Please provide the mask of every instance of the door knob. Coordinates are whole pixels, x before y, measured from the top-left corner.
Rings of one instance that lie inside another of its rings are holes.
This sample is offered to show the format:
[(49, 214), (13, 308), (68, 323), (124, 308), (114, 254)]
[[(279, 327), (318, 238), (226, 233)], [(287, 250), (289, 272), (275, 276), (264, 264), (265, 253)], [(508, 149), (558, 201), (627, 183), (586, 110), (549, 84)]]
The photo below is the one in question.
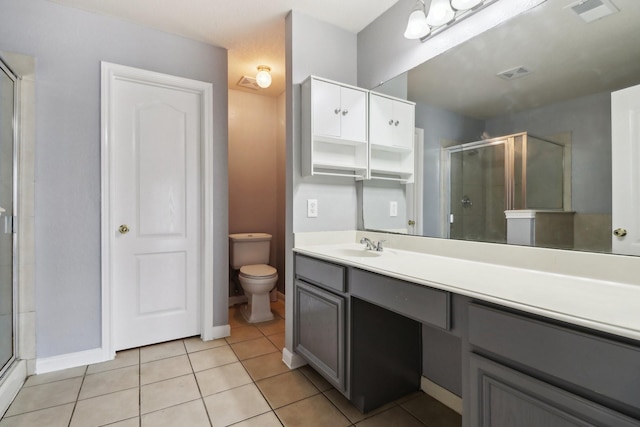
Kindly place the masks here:
[(623, 237), (627, 235), (627, 230), (623, 228), (618, 228), (614, 230), (613, 233), (616, 237)]
[(129, 227), (125, 224), (122, 224), (118, 229), (121, 234), (126, 234), (130, 231)]

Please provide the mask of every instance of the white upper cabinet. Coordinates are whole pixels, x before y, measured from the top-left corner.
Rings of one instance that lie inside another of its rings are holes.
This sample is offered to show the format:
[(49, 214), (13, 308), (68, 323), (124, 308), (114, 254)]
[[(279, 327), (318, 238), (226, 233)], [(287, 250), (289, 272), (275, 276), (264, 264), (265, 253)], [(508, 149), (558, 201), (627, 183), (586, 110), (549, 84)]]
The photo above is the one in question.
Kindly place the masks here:
[(327, 175), (346, 176), (364, 179), (368, 177), (368, 91), (354, 87), (311, 76), (302, 83), (302, 172), (304, 176), (317, 175)]
[(412, 148), (413, 140), (415, 116), (415, 104), (407, 101), (392, 98), (371, 92), (370, 95), (370, 141), (372, 145), (378, 145), (405, 148)]
[(370, 178), (379, 179), (395, 180), (407, 183), (413, 182), (414, 166), (415, 103), (372, 92), (369, 95), (370, 120), (369, 124), (370, 128)]
[(367, 142), (367, 122), (366, 91), (351, 88), (320, 80), (313, 79), (312, 86), (313, 132), (316, 137), (324, 137), (337, 138), (357, 142)]

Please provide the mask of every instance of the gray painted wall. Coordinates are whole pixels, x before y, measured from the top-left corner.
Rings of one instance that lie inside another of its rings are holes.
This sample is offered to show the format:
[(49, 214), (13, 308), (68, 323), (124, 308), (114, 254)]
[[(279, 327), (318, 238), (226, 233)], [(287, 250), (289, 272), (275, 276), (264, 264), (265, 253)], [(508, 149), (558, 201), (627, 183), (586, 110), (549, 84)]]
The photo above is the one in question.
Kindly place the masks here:
[(611, 99), (610, 92), (606, 92), (587, 96), (489, 120), (486, 124), (486, 129), (490, 135), (498, 136), (523, 131), (527, 131), (533, 135), (543, 137), (568, 132), (572, 133), (572, 210), (582, 213), (611, 213), (611, 191), (612, 187), (611, 150)]
[(411, 69), (457, 45), (505, 21), (521, 12), (541, 3), (546, 0), (523, 0), (497, 3), (460, 22), (445, 32), (435, 35), (424, 43), (417, 40), (408, 40), (403, 37), (409, 15), (415, 6), (415, 0), (399, 0), (398, 2), (358, 34), (358, 83), (360, 87), (371, 89)]
[(441, 149), (443, 140), (450, 141), (467, 142), (479, 140), (484, 128), (484, 121), (470, 118), (435, 107), (421, 103), (416, 103), (416, 127), (424, 129), (423, 216), (423, 235), (430, 237), (445, 237), (441, 231), (442, 225), (442, 215), (440, 207), (442, 194), (441, 187)]
[[(318, 176), (306, 177), (301, 176), (300, 140), (300, 85), (310, 74), (347, 84), (355, 85), (357, 78), (356, 68), (357, 44), (356, 35), (329, 24), (317, 20), (298, 12), (292, 12), (293, 22), (291, 67), (292, 73), (291, 78), (293, 111), (297, 112), (293, 119), (293, 128), (291, 134), (293, 138), (293, 183), (294, 187), (293, 214), (293, 232), (340, 230), (356, 229), (357, 224), (357, 203), (354, 179)], [(318, 218), (306, 218), (307, 199), (318, 199)]]
[(36, 58), (36, 182), (35, 209), (37, 356), (42, 358), (101, 347), (100, 158), (100, 61), (106, 61), (213, 83), (214, 93), (214, 236), (216, 257), (214, 261), (214, 325), (227, 324), (228, 239), (227, 164), (227, 57), (226, 50), (154, 30), (143, 28), (121, 20), (73, 9), (43, 0), (0, 0), (0, 49), (30, 55)]
[[(372, 230), (382, 230), (395, 231), (407, 229), (407, 208), (406, 185), (392, 181), (370, 180), (365, 182), (364, 181), (362, 195), (363, 219), (364, 228)], [(391, 200), (397, 202), (397, 216), (394, 217), (390, 216), (390, 204)]]
[[(352, 85), (356, 84), (357, 35), (320, 21), (293, 10), (286, 18), (286, 43), (287, 83), (286, 119), (287, 157), (287, 210), (288, 216), (286, 224), (286, 293), (292, 296), (293, 280), (293, 233), (307, 231), (349, 230), (357, 228), (358, 201), (356, 195), (356, 184), (354, 179), (323, 177), (312, 177), (302, 178), (301, 173), (301, 160), (300, 83), (310, 75), (313, 75)], [(318, 199), (318, 218), (306, 218), (306, 202), (308, 198)], [(288, 349), (292, 350), (292, 316), (287, 316), (285, 345)], [(288, 298), (286, 310), (292, 312), (292, 298)]]

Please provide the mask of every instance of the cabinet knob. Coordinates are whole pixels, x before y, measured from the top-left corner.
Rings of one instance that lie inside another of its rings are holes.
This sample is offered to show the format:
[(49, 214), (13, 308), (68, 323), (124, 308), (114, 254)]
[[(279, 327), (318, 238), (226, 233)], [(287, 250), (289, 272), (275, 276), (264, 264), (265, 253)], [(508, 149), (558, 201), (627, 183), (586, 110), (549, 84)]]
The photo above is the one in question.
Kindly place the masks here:
[(393, 125), (394, 122), (392, 118), (389, 122), (389, 125)]
[(414, 220), (408, 220), (408, 225), (411, 226), (415, 226), (415, 224), (416, 224)]
[(335, 115), (340, 114), (341, 110), (340, 108), (336, 108), (334, 111), (334, 113), (337, 114)]
[(614, 230), (613, 233), (616, 237), (623, 237), (627, 235), (627, 230), (623, 228), (618, 228)]
[(121, 224), (118, 230), (120, 233), (121, 234), (126, 234), (130, 231), (129, 227), (125, 224)]
[(348, 109), (347, 111), (346, 109), (342, 111), (342, 115), (345, 116), (348, 114)]
[(396, 127), (399, 125), (399, 121), (395, 121), (395, 123), (394, 123)]

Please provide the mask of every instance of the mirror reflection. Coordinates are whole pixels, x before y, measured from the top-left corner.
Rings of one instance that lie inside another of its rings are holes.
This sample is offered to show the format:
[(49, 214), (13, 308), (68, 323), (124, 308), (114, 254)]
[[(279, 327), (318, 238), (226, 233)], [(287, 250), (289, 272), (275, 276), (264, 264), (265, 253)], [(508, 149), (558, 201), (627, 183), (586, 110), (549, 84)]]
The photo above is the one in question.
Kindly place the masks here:
[(629, 253), (612, 234), (612, 212), (631, 209), (613, 199), (612, 173), (621, 174), (612, 156), (612, 93), (640, 84), (640, 3), (636, 0), (615, 0), (604, 9), (575, 8), (575, 1), (557, 0), (546, 2), (526, 13), (498, 26), (378, 87), (375, 91), (416, 102), (415, 184), (370, 180), (363, 183), (363, 218), (365, 228), (435, 237), (602, 252)]

